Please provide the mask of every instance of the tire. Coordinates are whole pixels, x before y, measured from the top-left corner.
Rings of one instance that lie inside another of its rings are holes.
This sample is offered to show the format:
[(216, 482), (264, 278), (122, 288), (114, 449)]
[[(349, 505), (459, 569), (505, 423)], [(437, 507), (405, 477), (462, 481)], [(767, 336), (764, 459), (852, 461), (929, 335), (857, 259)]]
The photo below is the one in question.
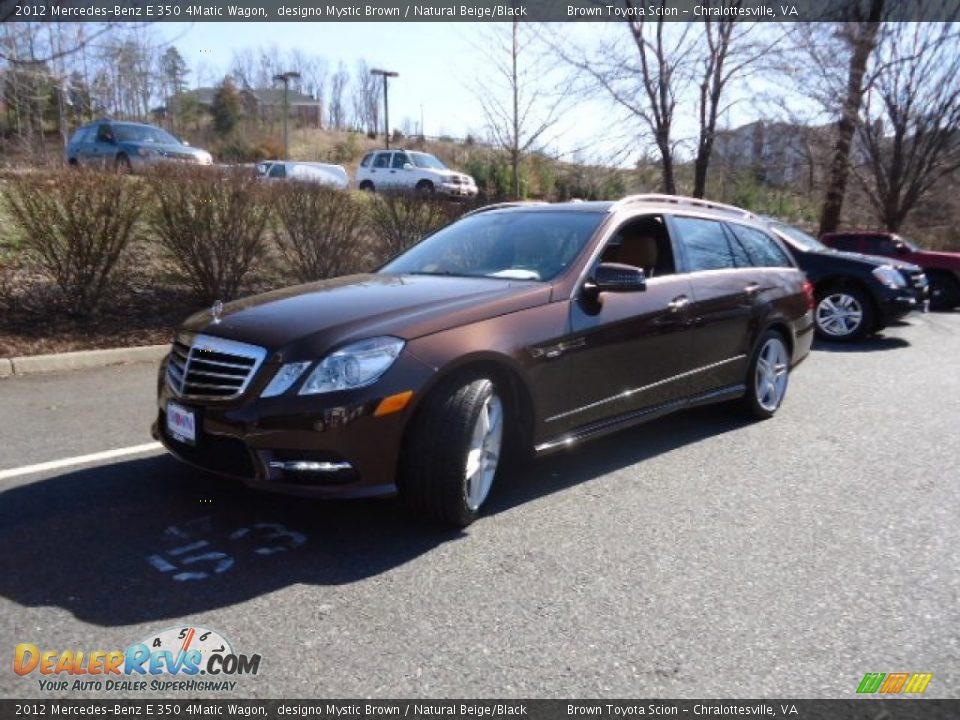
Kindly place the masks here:
[(933, 272), (927, 274), (930, 285), (930, 308), (936, 310), (950, 310), (960, 304), (960, 283), (952, 276), (943, 272)]
[(433, 195), (435, 192), (435, 186), (431, 181), (427, 180), (421, 180), (416, 186), (416, 191), (421, 194), (426, 195)]
[(369, 179), (361, 182), (359, 186), (359, 190), (366, 192), (374, 192), (375, 190), (373, 183)]
[(464, 380), (439, 388), (430, 395), (419, 409), (405, 438), (398, 470), (398, 489), (402, 502), (416, 514), (434, 521), (458, 527), (468, 526), (477, 518), (496, 477), (503, 445), (506, 406), (492, 381), (485, 377)]
[(866, 292), (857, 287), (833, 287), (817, 292), (814, 313), (816, 335), (823, 340), (842, 342), (846, 342), (862, 338), (875, 332), (877, 327), (876, 313), (872, 300)]
[(780, 407), (786, 394), (789, 378), (790, 350), (784, 337), (779, 331), (769, 330), (762, 336), (750, 360), (745, 384), (747, 389), (741, 403), (742, 408), (748, 416), (757, 419), (766, 419), (772, 417)]
[(132, 172), (132, 168), (130, 160), (128, 156), (122, 153), (117, 155), (115, 161), (115, 170), (120, 173), (126, 173), (128, 174)]

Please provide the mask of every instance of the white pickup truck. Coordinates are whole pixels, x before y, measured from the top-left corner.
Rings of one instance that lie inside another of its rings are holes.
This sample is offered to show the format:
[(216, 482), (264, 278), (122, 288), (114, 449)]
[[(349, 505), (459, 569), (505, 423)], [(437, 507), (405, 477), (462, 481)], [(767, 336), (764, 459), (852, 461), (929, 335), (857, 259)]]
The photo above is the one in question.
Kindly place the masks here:
[(371, 151), (364, 156), (357, 171), (357, 187), (361, 190), (369, 191), (392, 190), (416, 190), (420, 192), (444, 194), (453, 197), (472, 197), (477, 195), (478, 191), (475, 181), (471, 176), (449, 169), (436, 157), (428, 153), (399, 149), (393, 150), (385, 149)]

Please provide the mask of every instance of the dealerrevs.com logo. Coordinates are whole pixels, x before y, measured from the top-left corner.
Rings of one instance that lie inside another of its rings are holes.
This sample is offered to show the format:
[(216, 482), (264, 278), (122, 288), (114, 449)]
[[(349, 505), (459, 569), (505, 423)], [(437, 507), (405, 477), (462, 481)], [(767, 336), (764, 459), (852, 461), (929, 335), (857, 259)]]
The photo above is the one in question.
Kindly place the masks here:
[(218, 632), (199, 627), (170, 628), (121, 650), (68, 650), (46, 649), (32, 643), (16, 644), (14, 655), (14, 672), (21, 676), (36, 676), (41, 691), (204, 691), (213, 692), (234, 690), (237, 684), (236, 676), (257, 675), (262, 655), (236, 653), (229, 642)]

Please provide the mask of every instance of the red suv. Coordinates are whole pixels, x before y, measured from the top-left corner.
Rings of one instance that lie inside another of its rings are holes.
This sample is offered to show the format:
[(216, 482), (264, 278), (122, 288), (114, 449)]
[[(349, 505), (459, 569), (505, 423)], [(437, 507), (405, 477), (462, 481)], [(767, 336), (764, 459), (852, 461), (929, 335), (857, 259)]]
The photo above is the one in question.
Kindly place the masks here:
[(936, 309), (950, 309), (960, 305), (960, 253), (931, 251), (920, 248), (907, 239), (894, 233), (875, 231), (849, 231), (824, 234), (821, 239), (824, 244), (839, 250), (891, 257), (921, 266), (928, 278), (930, 286), (930, 306)]

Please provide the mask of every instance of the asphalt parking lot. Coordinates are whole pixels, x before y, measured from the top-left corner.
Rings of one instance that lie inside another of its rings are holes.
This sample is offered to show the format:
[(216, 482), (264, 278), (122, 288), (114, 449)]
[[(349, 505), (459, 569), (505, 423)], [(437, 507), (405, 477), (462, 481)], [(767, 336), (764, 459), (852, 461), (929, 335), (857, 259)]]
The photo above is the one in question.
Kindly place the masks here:
[[(120, 649), (170, 627), (198, 626), (218, 630), (241, 652), (263, 655), (258, 675), (239, 678), (233, 695), (244, 697), (851, 697), (865, 672), (930, 672), (929, 697), (960, 697), (960, 313), (916, 316), (866, 343), (838, 348), (818, 347), (792, 378), (785, 405), (774, 420), (748, 424), (721, 406), (690, 411), (543, 460), (495, 486), (487, 515), (463, 533), (419, 525), (390, 501), (320, 503), (260, 494), (199, 475), (156, 451), (0, 479), (0, 624), (4, 654), (21, 641), (52, 649)], [(154, 412), (154, 367), (138, 365), (0, 381), (0, 471), (151, 442), (146, 430)], [(36, 676), (16, 677), (8, 653), (0, 679), (2, 697), (104, 697), (126, 692), (41, 692)]]

